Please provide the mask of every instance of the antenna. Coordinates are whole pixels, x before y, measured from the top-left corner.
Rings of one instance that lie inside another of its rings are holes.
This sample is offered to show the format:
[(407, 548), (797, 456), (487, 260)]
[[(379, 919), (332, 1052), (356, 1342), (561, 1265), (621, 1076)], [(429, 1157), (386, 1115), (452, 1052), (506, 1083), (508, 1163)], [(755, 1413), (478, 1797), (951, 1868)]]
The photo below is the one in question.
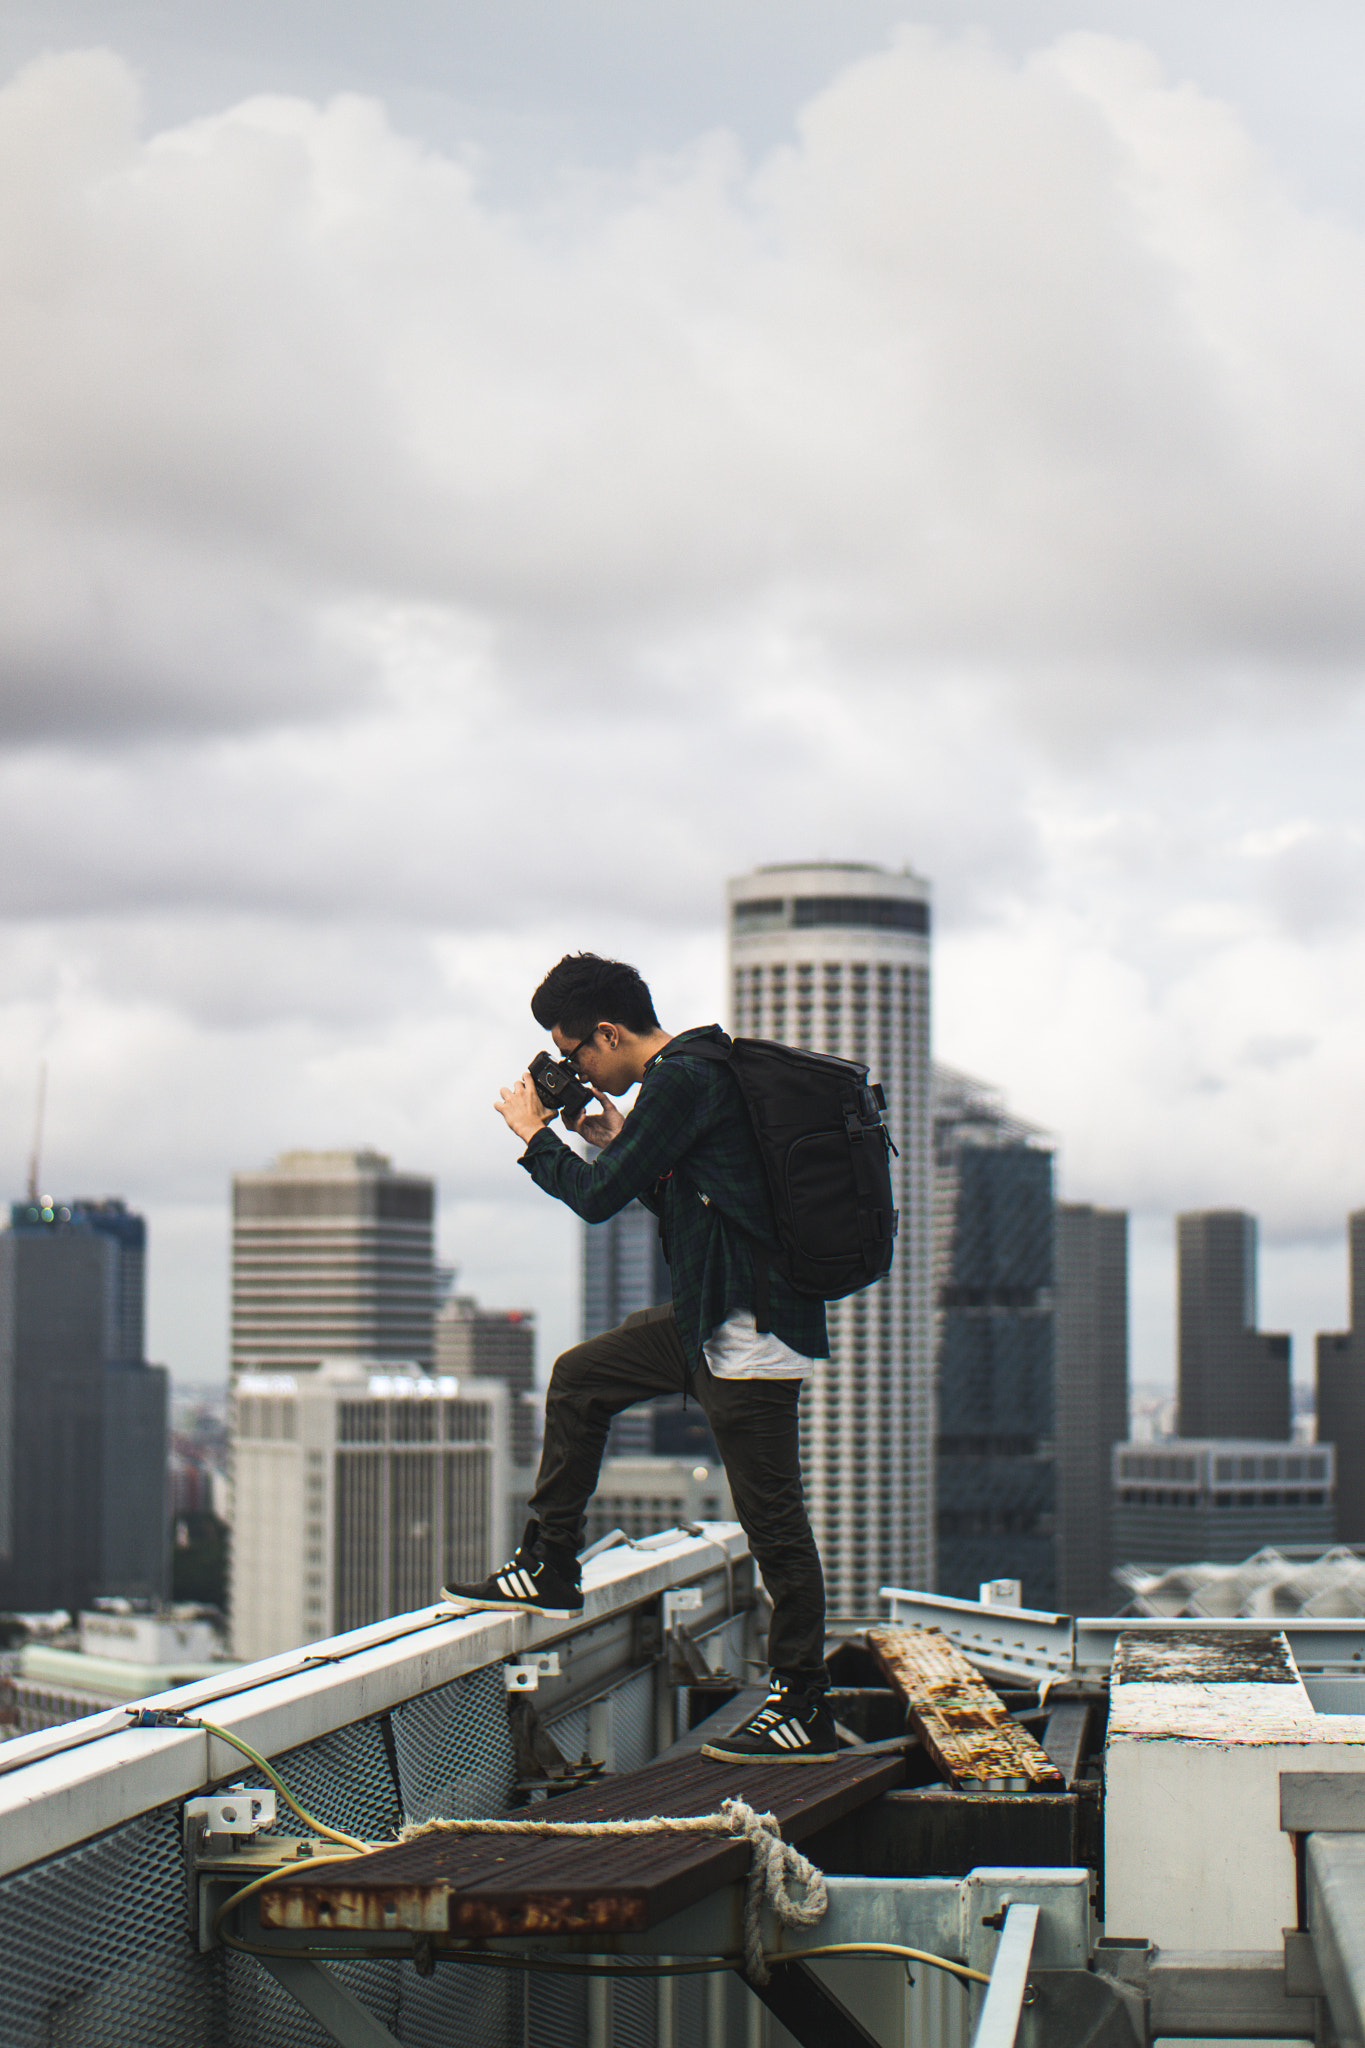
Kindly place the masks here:
[(30, 1204), (37, 1204), (40, 1198), (39, 1191), (47, 1074), (47, 1062), (45, 1058), (40, 1062), (38, 1082), (33, 1147), (30, 1155), (28, 1178), (28, 1199)]

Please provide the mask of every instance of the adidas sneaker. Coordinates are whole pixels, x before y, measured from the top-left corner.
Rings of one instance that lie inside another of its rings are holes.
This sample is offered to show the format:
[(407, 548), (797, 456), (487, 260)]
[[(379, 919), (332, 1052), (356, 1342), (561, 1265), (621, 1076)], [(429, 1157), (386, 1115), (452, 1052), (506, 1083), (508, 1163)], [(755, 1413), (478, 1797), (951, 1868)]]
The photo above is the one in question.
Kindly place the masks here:
[(575, 1618), (583, 1613), (584, 1597), (575, 1559), (571, 1575), (542, 1553), (534, 1537), (533, 1523), (514, 1556), (480, 1584), (459, 1584), (442, 1588), (442, 1600), (466, 1610), (486, 1609), (516, 1609), (542, 1613), (557, 1618)]
[(734, 1733), (702, 1744), (701, 1755), (726, 1762), (779, 1762), (808, 1763), (830, 1761), (841, 1753), (836, 1729), (822, 1690), (806, 1691), (779, 1684), (771, 1690), (763, 1706)]

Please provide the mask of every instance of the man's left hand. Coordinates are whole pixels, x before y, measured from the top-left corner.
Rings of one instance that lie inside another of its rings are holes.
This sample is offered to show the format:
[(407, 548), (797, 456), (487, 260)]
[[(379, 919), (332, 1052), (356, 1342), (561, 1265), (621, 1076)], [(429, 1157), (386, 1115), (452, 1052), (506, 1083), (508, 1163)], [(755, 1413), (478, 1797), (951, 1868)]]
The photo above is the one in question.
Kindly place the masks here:
[(493, 1106), (514, 1133), (527, 1143), (550, 1122), (553, 1114), (542, 1101), (528, 1072), (524, 1072), (515, 1088), (501, 1087), (500, 1098)]

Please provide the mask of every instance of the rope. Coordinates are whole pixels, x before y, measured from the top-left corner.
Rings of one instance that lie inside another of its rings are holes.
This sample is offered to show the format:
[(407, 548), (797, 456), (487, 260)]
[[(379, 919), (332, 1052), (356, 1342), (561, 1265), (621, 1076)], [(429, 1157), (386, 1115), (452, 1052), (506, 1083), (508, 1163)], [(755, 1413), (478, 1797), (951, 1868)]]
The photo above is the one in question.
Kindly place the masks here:
[[(746, 1889), (744, 1924), (745, 1974), (757, 1985), (767, 1984), (770, 1974), (762, 1943), (761, 1916), (765, 1902), (784, 1926), (810, 1926), (822, 1919), (829, 1899), (823, 1873), (783, 1837), (773, 1813), (760, 1814), (740, 1799), (725, 1799), (719, 1813), (693, 1817), (660, 1816), (633, 1820), (574, 1822), (486, 1819), (437, 1819), (406, 1825), (398, 1838), (404, 1842), (429, 1834), (462, 1833), (587, 1837), (627, 1837), (661, 1833), (704, 1833), (744, 1837), (753, 1851)], [(790, 1887), (794, 1882), (805, 1889), (802, 1898), (793, 1897)]]

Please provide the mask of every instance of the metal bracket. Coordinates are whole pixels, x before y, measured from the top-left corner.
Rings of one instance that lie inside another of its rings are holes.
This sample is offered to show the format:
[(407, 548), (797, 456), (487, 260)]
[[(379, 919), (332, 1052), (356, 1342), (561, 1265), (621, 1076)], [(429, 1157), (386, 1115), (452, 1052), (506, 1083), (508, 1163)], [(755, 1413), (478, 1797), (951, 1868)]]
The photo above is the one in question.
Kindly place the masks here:
[(186, 1825), (202, 1820), (206, 1847), (231, 1838), (249, 1837), (275, 1824), (277, 1813), (277, 1792), (272, 1788), (264, 1789), (237, 1785), (220, 1794), (193, 1798), (186, 1802), (183, 1811)]
[(543, 1651), (502, 1666), (505, 1686), (507, 1693), (536, 1691), (542, 1679), (560, 1676), (559, 1655), (557, 1651)]
[(703, 1592), (701, 1587), (693, 1586), (664, 1592), (662, 1596), (662, 1611), (664, 1632), (669, 1633), (675, 1629), (680, 1616), (701, 1611), (703, 1604)]

